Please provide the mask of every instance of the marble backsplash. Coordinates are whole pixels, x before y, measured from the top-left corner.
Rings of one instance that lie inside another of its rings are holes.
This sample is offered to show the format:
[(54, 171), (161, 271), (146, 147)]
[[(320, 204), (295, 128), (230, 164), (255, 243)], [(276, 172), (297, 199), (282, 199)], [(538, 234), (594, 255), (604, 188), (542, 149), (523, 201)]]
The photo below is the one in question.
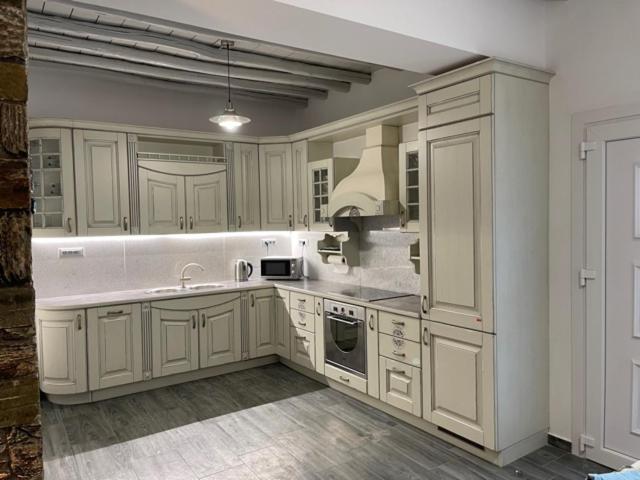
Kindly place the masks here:
[[(267, 255), (303, 255), (305, 259), (305, 273), (309, 278), (354, 284), (415, 294), (419, 293), (419, 278), (408, 258), (408, 245), (416, 240), (417, 235), (392, 231), (365, 231), (360, 234), (360, 266), (350, 268), (347, 273), (336, 273), (333, 266), (324, 264), (316, 251), (317, 242), (324, 233), (308, 232), (264, 232), (177, 236), (155, 236), (37, 239), (33, 240), (33, 279), (38, 298), (177, 285), (180, 271), (186, 263), (197, 262), (205, 267), (204, 273), (192, 268), (188, 273), (196, 283), (233, 280), (233, 267), (235, 259), (244, 258), (256, 267), (253, 278), (260, 278), (259, 259)], [(84, 247), (84, 257), (59, 258), (58, 249), (65, 247)], [(267, 250), (260, 241), (265, 238), (275, 239), (277, 243)], [(298, 244), (301, 239), (307, 240), (307, 245), (303, 250)]]

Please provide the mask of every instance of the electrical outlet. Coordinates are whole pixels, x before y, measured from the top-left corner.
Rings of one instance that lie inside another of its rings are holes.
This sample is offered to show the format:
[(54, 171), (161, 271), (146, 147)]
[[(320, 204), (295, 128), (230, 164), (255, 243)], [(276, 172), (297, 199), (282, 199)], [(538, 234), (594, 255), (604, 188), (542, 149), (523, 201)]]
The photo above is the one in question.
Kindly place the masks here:
[(267, 248), (276, 244), (276, 240), (271, 238), (261, 239), (261, 243), (264, 247), (268, 247)]
[(84, 256), (84, 247), (67, 247), (65, 248), (58, 248), (58, 254), (59, 258), (80, 257)]
[(299, 239), (298, 241), (298, 245), (301, 247), (306, 247), (307, 243), (307, 241), (303, 239)]

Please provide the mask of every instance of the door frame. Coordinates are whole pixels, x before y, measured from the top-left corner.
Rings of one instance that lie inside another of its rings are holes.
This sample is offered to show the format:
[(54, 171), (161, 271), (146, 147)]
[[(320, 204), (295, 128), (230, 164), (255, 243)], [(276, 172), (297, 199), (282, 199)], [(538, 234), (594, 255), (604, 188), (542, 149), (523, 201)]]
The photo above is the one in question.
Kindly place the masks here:
[[(572, 432), (571, 437), (573, 454), (589, 458), (601, 463), (610, 462), (615, 457), (596, 445), (583, 448), (586, 438), (596, 433), (587, 431), (589, 422), (587, 408), (587, 353), (594, 355), (593, 348), (588, 349), (587, 338), (587, 301), (586, 288), (579, 286), (579, 273), (581, 268), (594, 268), (586, 264), (587, 254), (586, 191), (587, 183), (585, 160), (581, 160), (580, 143), (587, 140), (587, 129), (625, 121), (640, 119), (640, 103), (601, 109), (574, 114), (571, 123), (571, 329), (572, 351)], [(591, 286), (601, 288), (604, 295), (604, 272), (596, 271), (596, 280), (589, 280)], [(599, 362), (604, 362), (603, 349), (598, 347)], [(602, 329), (604, 317), (600, 316)]]

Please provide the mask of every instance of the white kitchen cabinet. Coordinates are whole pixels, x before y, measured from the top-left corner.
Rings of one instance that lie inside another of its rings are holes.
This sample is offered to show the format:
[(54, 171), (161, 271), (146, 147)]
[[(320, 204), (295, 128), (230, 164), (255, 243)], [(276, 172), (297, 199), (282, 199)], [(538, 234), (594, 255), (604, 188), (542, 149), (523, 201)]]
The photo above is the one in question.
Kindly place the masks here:
[(374, 309), (366, 309), (367, 335), (367, 393), (374, 398), (380, 398), (379, 367), (379, 342), (378, 311)]
[(315, 309), (314, 313), (315, 319), (315, 340), (316, 344), (315, 348), (316, 358), (316, 371), (321, 374), (324, 374), (325, 362), (325, 343), (324, 320), (323, 298), (319, 297), (314, 297)]
[(77, 231), (77, 225), (72, 141), (71, 136), (71, 130), (55, 128), (35, 128), (29, 130), (29, 151), (30, 165), (32, 172), (32, 197), (34, 204), (34, 213), (32, 218), (33, 236), (62, 236), (75, 235)]
[(141, 304), (129, 304), (87, 309), (87, 331), (88, 353), (89, 389), (94, 390), (137, 382), (143, 380), (142, 365), (143, 348), (142, 335)]
[(419, 165), (418, 142), (415, 141), (398, 144), (399, 158), (399, 198), (401, 206), (401, 227), (404, 231), (411, 232), (418, 232), (420, 216), (419, 213)]
[(263, 230), (292, 230), (294, 221), (293, 214), (294, 207), (293, 202), (293, 168), (291, 144), (274, 144), (260, 145), (259, 149), (260, 167), (260, 190), (261, 226)]
[(210, 367), (242, 360), (242, 332), (241, 305), (240, 296), (235, 293), (209, 297), (216, 305), (199, 310), (200, 330), (199, 334), (200, 346), (200, 368)]
[(416, 416), (421, 416), (421, 369), (404, 363), (381, 356), (379, 360), (380, 388), (380, 400), (388, 404), (412, 414)]
[(226, 231), (228, 227), (227, 214), (227, 181), (226, 172), (219, 172), (211, 174), (198, 176), (185, 176), (186, 209), (187, 231), (191, 233), (206, 233)]
[(494, 335), (477, 331), (431, 322), (423, 321), (422, 371), (423, 377), (423, 418), (443, 428), (488, 448), (495, 449), (494, 402)]
[(186, 202), (184, 177), (176, 174), (163, 173), (152, 170), (140, 168), (139, 173), (140, 205), (140, 233), (148, 234), (185, 233), (185, 224)]
[(275, 298), (275, 335), (276, 353), (281, 357), (288, 359), (290, 358), (290, 327), (291, 323), (290, 312), (290, 295), (289, 291), (278, 289), (276, 289)]
[(293, 168), (293, 181), (294, 221), (294, 230), (308, 230), (309, 224), (309, 214), (307, 190), (307, 171), (308, 149), (308, 142), (306, 141), (293, 142), (292, 146)]
[(292, 326), (290, 330), (291, 340), (291, 361), (309, 369), (315, 370), (316, 359), (315, 352), (315, 335), (312, 333), (306, 330)]
[(234, 153), (233, 157), (234, 167), (234, 181), (235, 215), (236, 213), (235, 223), (237, 231), (256, 231), (261, 229), (260, 218), (260, 170), (258, 152), (258, 145), (254, 144), (234, 143)]
[(276, 318), (274, 304), (274, 292), (272, 288), (249, 291), (249, 350), (250, 358), (254, 358), (274, 354), (276, 353)]
[(128, 234), (130, 225), (127, 144), (126, 134), (121, 133), (86, 130), (74, 130), (74, 159), (77, 189), (78, 235), (113, 235)]
[(53, 394), (75, 394), (87, 391), (87, 368), (86, 357), (87, 347), (85, 313), (83, 310), (55, 311), (37, 310), (36, 315), (36, 325), (38, 352), (40, 390), (46, 393)]
[(198, 323), (198, 311), (177, 309), (159, 308), (152, 307), (152, 342), (153, 378), (185, 372), (198, 369), (199, 358)]

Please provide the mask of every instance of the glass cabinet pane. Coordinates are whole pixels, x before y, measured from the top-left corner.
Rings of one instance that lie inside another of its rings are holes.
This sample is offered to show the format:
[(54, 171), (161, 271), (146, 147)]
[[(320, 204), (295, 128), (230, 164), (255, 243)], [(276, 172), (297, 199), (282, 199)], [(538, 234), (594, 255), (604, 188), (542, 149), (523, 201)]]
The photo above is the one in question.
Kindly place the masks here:
[(419, 221), (419, 188), (418, 151), (412, 151), (406, 153), (406, 198), (407, 220), (410, 221)]
[(329, 223), (329, 219), (327, 215), (327, 211), (329, 186), (329, 175), (328, 168), (323, 167), (312, 170), (312, 178), (313, 182), (312, 189), (312, 200), (313, 211), (312, 215), (314, 223)]
[(29, 154), (31, 170), (31, 176), (32, 196), (34, 203), (33, 228), (63, 228), (63, 194), (61, 159), (61, 141), (57, 138), (42, 138), (29, 141)]

